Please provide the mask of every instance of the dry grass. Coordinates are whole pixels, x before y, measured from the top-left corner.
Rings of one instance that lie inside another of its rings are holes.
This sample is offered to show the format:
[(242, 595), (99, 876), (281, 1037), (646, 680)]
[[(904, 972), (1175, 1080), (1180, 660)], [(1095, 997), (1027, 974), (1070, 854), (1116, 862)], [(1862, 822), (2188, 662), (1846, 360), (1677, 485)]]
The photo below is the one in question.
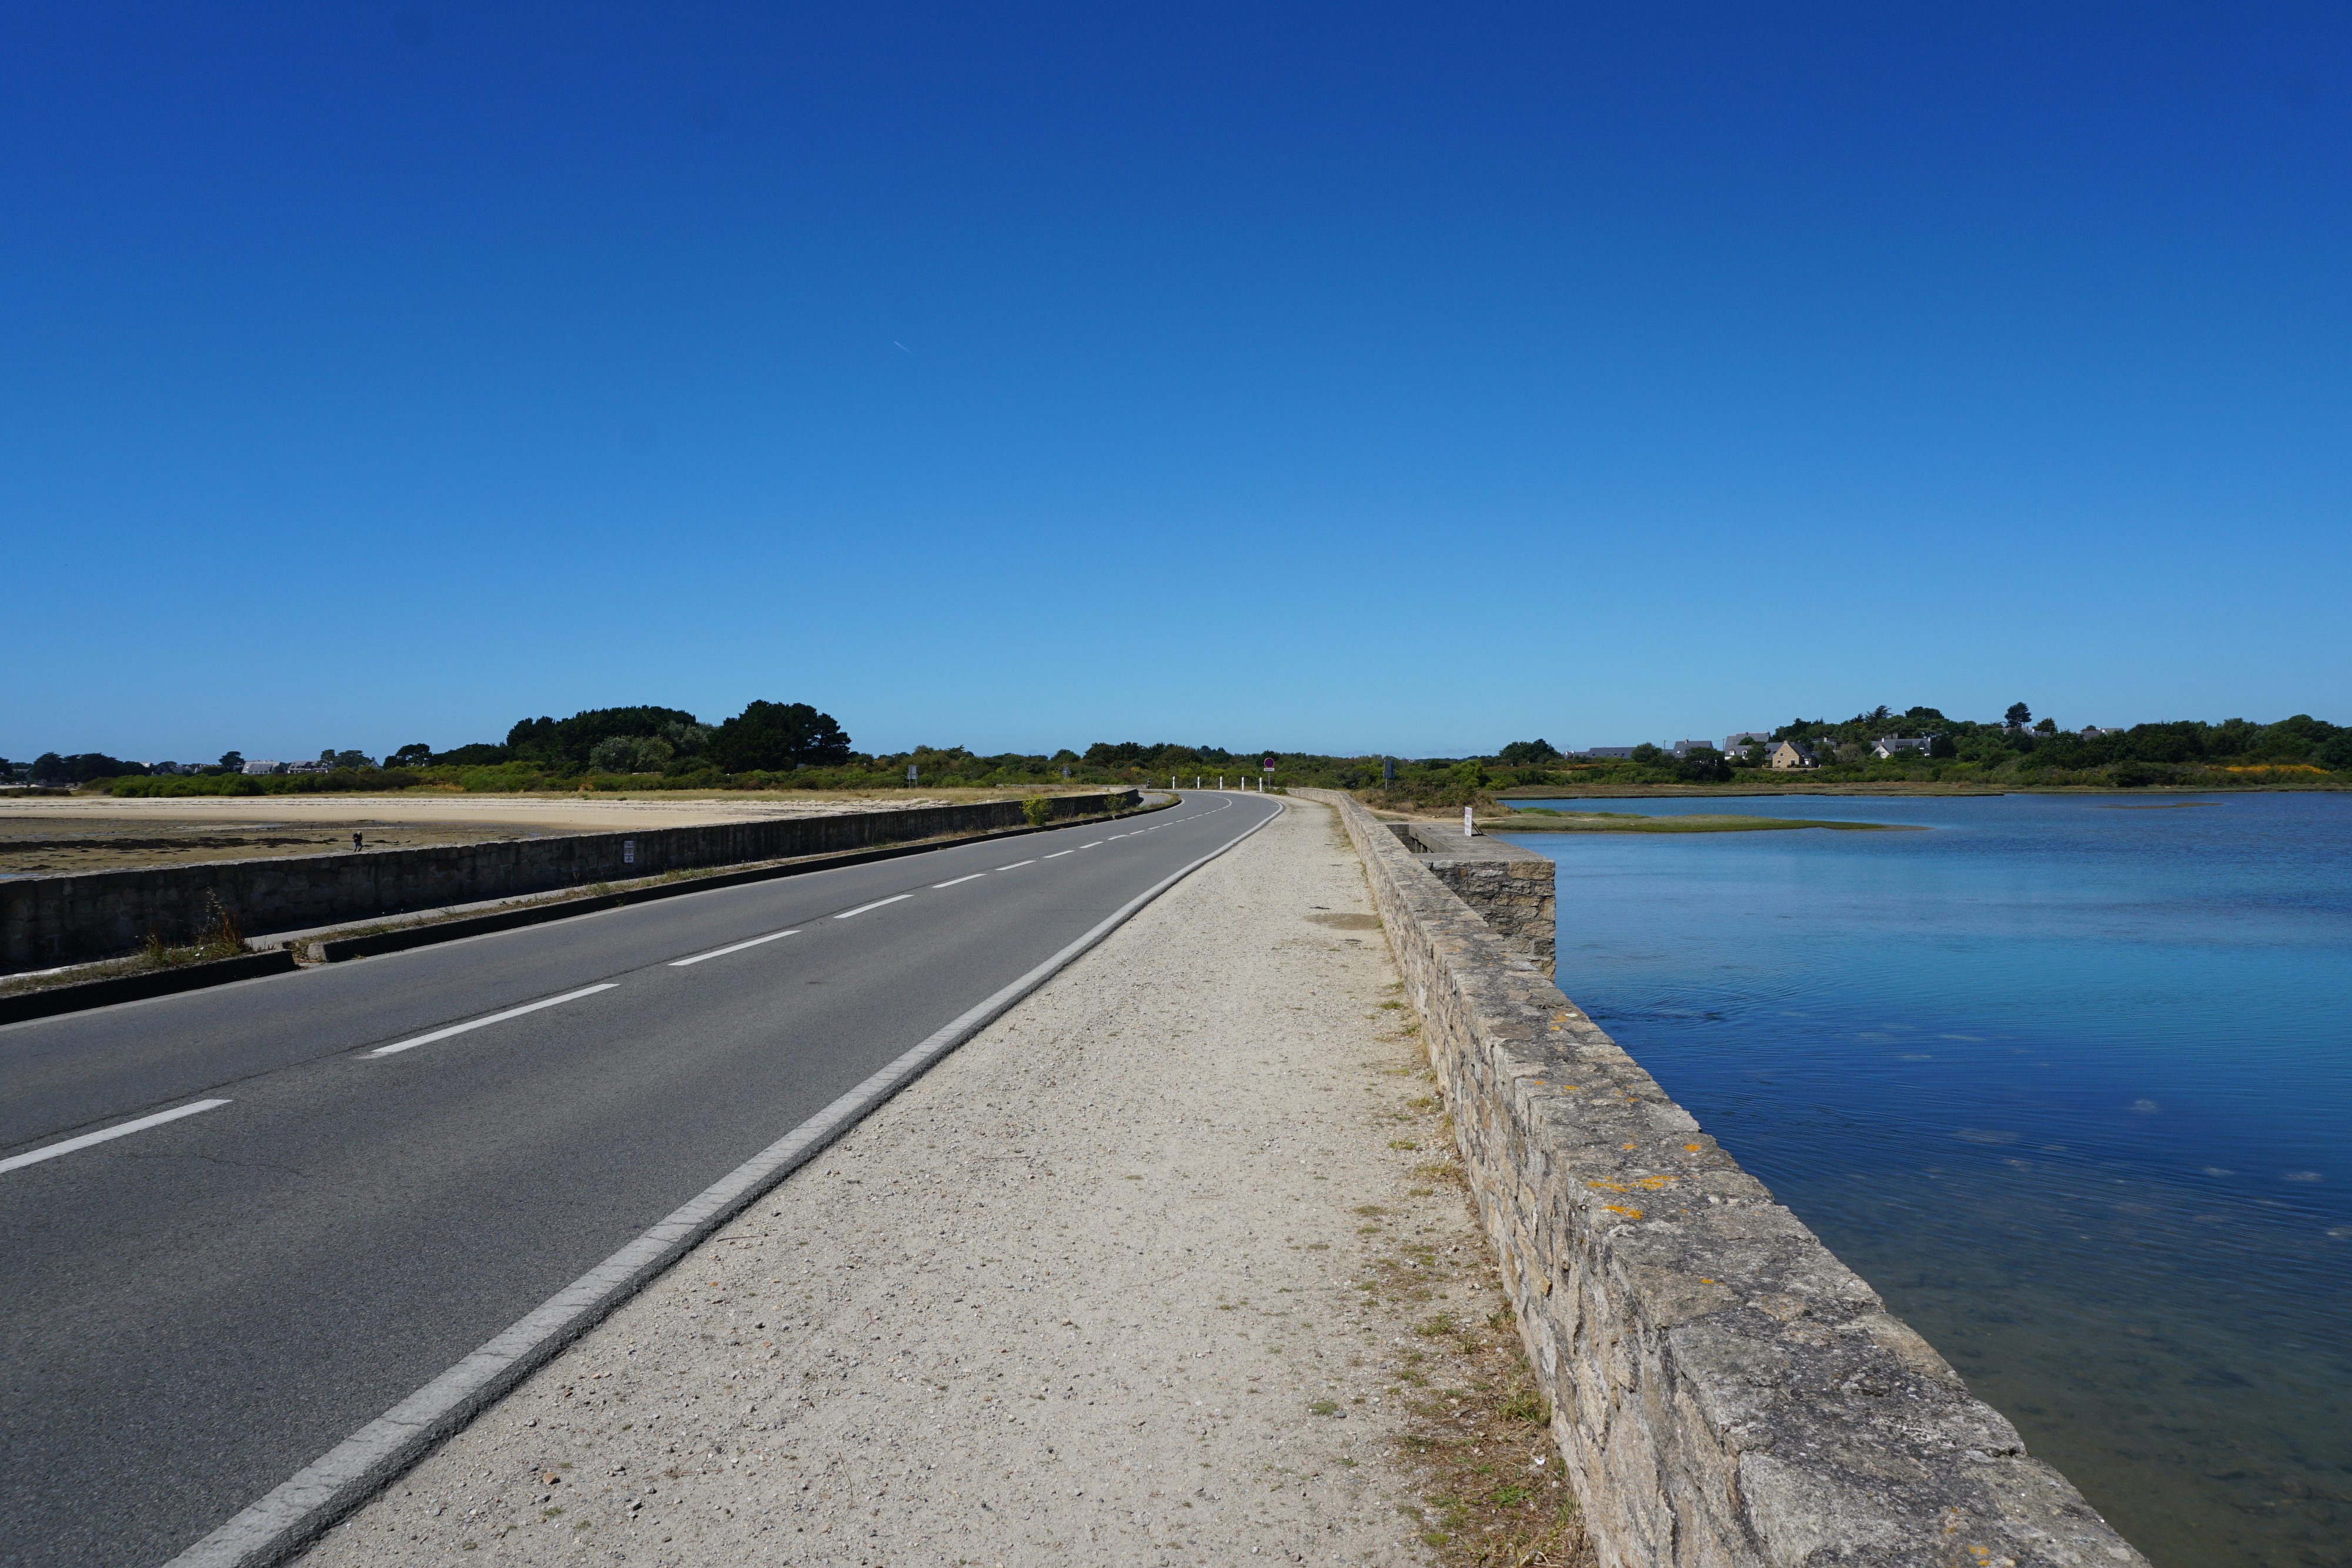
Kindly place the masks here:
[[(1523, 1351), (1509, 1302), (1457, 1162), (1438, 1156), (1415, 1166), (1415, 1176), (1430, 1185), (1408, 1192), (1454, 1209), (1443, 1225), (1411, 1228), (1389, 1219), (1391, 1246), (1376, 1252), (1360, 1285), (1411, 1327), (1391, 1395), (1412, 1416), (1399, 1449), (1419, 1480), (1420, 1502), (1407, 1508), (1438, 1563), (1452, 1568), (1588, 1568), (1597, 1561), (1549, 1430), (1549, 1410)], [(1391, 1145), (1449, 1155), (1454, 1133), (1424, 1061), (1414, 1055), (1396, 1071), (1430, 1087), (1376, 1114), (1386, 1125), (1408, 1119), (1413, 1135)], [(1379, 1208), (1364, 1206), (1368, 1234), (1388, 1218)], [(1389, 1039), (1410, 1052), (1412, 1036), (1402, 1032)]]

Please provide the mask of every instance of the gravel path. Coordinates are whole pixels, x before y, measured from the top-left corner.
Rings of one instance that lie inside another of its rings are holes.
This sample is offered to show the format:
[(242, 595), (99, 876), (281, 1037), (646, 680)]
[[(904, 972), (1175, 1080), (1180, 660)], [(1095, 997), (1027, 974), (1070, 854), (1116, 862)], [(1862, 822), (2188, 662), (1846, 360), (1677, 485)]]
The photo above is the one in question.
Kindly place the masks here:
[(499, 1563), (677, 1564), (1410, 1563), (1423, 1560), (1392, 1439), (1408, 1417), (1393, 1385), (1412, 1341), (1397, 1308), (1358, 1287), (1378, 1229), (1355, 1210), (1371, 1203), (1430, 1244), (1485, 1249), (1458, 1193), (1412, 1186), (1421, 1153), (1391, 1145), (1409, 1098), (1425, 1091), (1394, 1025), (1392, 973), (1357, 862), (1326, 808), (1297, 802), (1282, 819), (1184, 883), (875, 1115), (329, 1536), (302, 1561), (315, 1568)]

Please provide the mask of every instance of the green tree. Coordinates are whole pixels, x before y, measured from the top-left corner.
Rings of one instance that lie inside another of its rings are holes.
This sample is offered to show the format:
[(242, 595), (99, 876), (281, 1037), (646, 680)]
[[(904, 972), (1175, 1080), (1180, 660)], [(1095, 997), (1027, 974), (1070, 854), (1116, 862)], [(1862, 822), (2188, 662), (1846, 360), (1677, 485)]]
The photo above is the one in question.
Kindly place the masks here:
[(2032, 716), (2029, 706), (2023, 701), (2011, 705), (2004, 714), (2004, 724), (2018, 730), (2026, 728), (2032, 723)]
[(429, 766), (433, 760), (433, 753), (429, 746), (419, 743), (400, 747), (386, 758), (384, 765), (388, 768), (408, 768)]
[(800, 765), (838, 764), (851, 757), (851, 740), (834, 718), (803, 703), (779, 704), (755, 699), (741, 713), (719, 726), (708, 748), (711, 758), (728, 771), (789, 768)]
[(226, 771), (241, 773), (245, 765), (245, 760), (240, 752), (233, 749), (223, 754), (216, 765)]
[(1502, 764), (1513, 766), (1537, 765), (1559, 759), (1561, 754), (1546, 740), (1539, 738), (1530, 741), (1515, 741), (1503, 747), (1496, 758)]
[(1654, 744), (1645, 742), (1637, 745), (1632, 749), (1630, 760), (1641, 766), (1651, 766), (1656, 764), (1665, 754)]
[(1711, 747), (1692, 747), (1684, 757), (1674, 760), (1676, 775), (1685, 781), (1697, 783), (1727, 781), (1731, 776), (1731, 771), (1723, 753)]
[(699, 723), (692, 713), (656, 706), (635, 706), (582, 711), (561, 722), (546, 716), (520, 721), (509, 730), (506, 744), (517, 758), (552, 766), (587, 766), (591, 752), (598, 742), (614, 736), (639, 737), (659, 733), (663, 726), (675, 722), (691, 726)]
[(658, 737), (667, 743), (676, 756), (685, 758), (697, 756), (705, 750), (716, 732), (712, 727), (692, 723), (672, 721), (661, 727), (657, 733)]

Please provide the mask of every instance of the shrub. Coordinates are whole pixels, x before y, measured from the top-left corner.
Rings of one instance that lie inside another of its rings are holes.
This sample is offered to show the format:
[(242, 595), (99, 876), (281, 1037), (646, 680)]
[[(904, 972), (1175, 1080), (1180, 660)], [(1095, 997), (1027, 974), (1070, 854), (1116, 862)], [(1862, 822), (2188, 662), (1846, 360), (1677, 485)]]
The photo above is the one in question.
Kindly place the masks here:
[(1052, 814), (1052, 801), (1046, 797), (1033, 797), (1023, 804), (1023, 814), (1028, 824), (1034, 827), (1044, 827), (1049, 821)]

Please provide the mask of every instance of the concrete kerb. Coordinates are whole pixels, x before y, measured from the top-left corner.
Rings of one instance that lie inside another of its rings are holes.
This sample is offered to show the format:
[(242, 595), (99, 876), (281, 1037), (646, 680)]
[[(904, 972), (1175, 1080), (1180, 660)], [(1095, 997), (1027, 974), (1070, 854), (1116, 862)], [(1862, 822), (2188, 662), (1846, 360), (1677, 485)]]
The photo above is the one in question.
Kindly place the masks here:
[(1087, 952), (1179, 881), (1246, 841), (1282, 814), (1277, 810), (1143, 891), (1048, 959), (965, 1012), (709, 1188), (488, 1343), (165, 1564), (163, 1568), (268, 1568), (306, 1546), (661, 1273), (895, 1094)]
[(157, 998), (293, 971), (299, 967), (292, 953), (280, 950), (195, 963), (179, 968), (147, 971), (0, 996), (0, 1026), (71, 1012)]
[(2144, 1568), (2145, 1563), (2053, 1469), (2030, 1458), (2011, 1423), (1967, 1391), (1957, 1373), (1549, 981), (1532, 958), (1515, 952), (1351, 797), (1304, 788), (1294, 793), (1335, 806), (1360, 855), (1445, 1093), (1466, 1176), (1500, 1261), (1531, 1362), (1553, 1406), (1553, 1429), (1602, 1562), (1610, 1568), (1779, 1568), (1797, 1564), (2011, 1564), (2018, 1568)]

